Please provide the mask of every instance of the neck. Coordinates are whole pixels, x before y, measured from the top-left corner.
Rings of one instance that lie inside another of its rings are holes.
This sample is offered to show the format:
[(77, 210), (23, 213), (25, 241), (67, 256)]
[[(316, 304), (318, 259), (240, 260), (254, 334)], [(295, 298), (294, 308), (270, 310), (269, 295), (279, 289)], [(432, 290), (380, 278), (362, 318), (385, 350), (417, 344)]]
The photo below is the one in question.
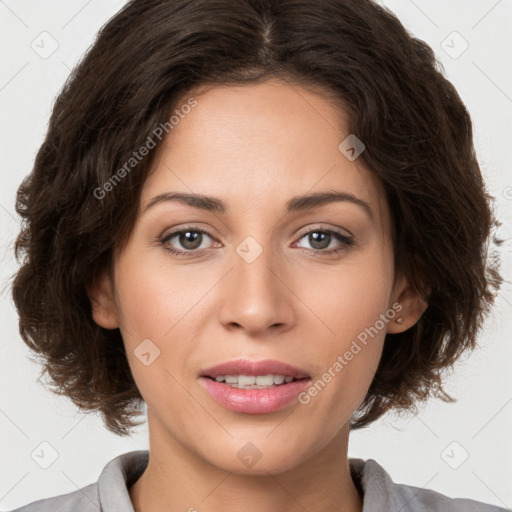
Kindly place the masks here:
[(225, 470), (212, 464), (200, 455), (179, 443), (156, 421), (150, 421), (150, 454), (147, 468), (141, 476), (128, 490), (135, 512), (146, 512), (162, 510), (179, 510), (209, 512), (234, 512), (242, 509), (247, 512), (259, 512), (263, 509), (270, 512), (286, 510), (290, 512), (325, 512), (335, 510), (339, 512), (362, 512), (363, 500), (351, 477), (347, 456), (348, 442), (348, 424), (324, 448), (310, 457), (304, 457), (298, 465), (284, 471), (270, 471), (242, 473)]

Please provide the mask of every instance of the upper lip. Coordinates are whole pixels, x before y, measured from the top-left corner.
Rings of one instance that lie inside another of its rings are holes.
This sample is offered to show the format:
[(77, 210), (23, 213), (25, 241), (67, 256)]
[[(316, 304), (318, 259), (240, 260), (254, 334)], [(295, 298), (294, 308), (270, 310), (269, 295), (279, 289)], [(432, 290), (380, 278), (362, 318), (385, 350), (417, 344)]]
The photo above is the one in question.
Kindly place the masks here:
[(259, 361), (253, 361), (245, 359), (239, 359), (228, 361), (205, 369), (201, 371), (200, 376), (215, 378), (219, 375), (237, 375), (260, 376), (272, 374), (293, 377), (296, 379), (309, 378), (309, 374), (304, 370), (297, 368), (286, 363), (275, 360), (268, 359)]

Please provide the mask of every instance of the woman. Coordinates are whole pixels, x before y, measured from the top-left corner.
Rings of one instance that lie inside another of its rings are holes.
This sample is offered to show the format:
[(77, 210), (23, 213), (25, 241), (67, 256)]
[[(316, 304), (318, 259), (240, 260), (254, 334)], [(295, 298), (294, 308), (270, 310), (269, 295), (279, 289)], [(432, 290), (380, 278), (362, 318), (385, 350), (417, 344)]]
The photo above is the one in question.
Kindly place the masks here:
[(19, 188), (17, 212), (27, 220), (16, 244), (17, 255), (27, 255), (14, 281), (13, 293), (24, 341), (45, 359), (56, 388), (82, 408), (101, 412), (108, 430), (126, 436), (146, 403), (151, 450), (126, 453), (107, 463), (98, 481), (73, 493), (28, 504), (19, 511), (67, 510), (146, 511), (168, 510), (411, 511), (505, 510), (472, 500), (450, 498), (433, 491), (395, 484), (379, 463), (347, 458), (349, 431), (368, 425), (391, 409), (408, 409), (433, 393), (442, 393), (441, 372), (472, 347), (501, 282), (497, 264), (486, 255), (495, 220), (474, 152), (470, 116), (453, 86), (436, 67), (433, 51), (424, 43), (410, 36), (393, 14), (371, 1), (265, 1), (133, 0), (109, 21), (56, 100), (46, 139), (37, 155), (33, 172)]

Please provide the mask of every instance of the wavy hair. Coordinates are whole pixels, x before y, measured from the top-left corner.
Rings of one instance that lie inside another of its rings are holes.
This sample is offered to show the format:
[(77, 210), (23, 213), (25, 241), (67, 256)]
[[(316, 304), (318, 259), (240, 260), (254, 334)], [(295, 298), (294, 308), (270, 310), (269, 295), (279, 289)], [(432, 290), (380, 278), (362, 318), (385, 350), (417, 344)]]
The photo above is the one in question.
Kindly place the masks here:
[[(501, 243), (491, 232), (498, 224), (475, 156), (470, 115), (428, 44), (412, 36), (391, 11), (369, 0), (131, 0), (101, 28), (94, 43), (72, 71), (54, 103), (46, 135), (35, 159), (33, 169), (17, 189), (16, 210), (22, 218), (22, 228), (15, 242), (15, 253), (20, 266), (14, 278), (12, 291), (22, 339), (38, 357), (55, 393), (67, 396), (83, 411), (99, 411), (108, 430), (119, 435), (129, 435), (144, 402), (130, 371), (120, 331), (104, 329), (94, 322), (87, 290), (100, 270), (112, 268), (114, 251), (124, 248), (136, 220), (142, 188), (150, 172), (156, 151), (152, 151), (116, 183), (111, 180), (176, 108), (192, 88), (204, 84), (242, 84), (277, 77), (302, 87), (320, 88), (347, 113), (349, 130), (367, 146), (359, 159), (382, 183), (391, 214), (395, 275), (404, 275), (429, 305), (418, 322), (404, 333), (387, 335), (378, 369), (366, 395), (351, 421), (353, 430), (368, 425), (389, 410), (408, 410), (432, 393), (446, 401), (454, 400), (442, 390), (442, 374), (464, 351), (475, 348), (477, 336), (501, 283), (498, 257), (489, 251), (489, 242)], [(97, 193), (110, 181), (109, 193)]]

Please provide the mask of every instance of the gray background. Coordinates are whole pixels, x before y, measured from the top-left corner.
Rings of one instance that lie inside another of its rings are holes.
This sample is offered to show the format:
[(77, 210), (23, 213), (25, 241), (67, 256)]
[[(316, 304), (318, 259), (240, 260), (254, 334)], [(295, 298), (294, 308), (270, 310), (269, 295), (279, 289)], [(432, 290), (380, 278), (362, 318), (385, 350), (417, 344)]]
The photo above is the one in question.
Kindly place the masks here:
[[(481, 336), (480, 348), (455, 366), (455, 372), (447, 378), (446, 390), (459, 400), (451, 405), (432, 398), (417, 416), (387, 416), (363, 431), (352, 433), (348, 456), (374, 459), (384, 466), (395, 481), (433, 489), (453, 497), (467, 497), (510, 508), (512, 504), (512, 440), (512, 388), (511, 383), (512, 345), (510, 341), (512, 293), (511, 283), (512, 165), (512, 36), (512, 0), (415, 0), (388, 1), (380, 2), (395, 12), (409, 31), (431, 45), (473, 117), (476, 151), (490, 191), (497, 199), (497, 214), (504, 224), (499, 235), (507, 240), (502, 249), (505, 283), (493, 312)], [(36, 152), (43, 139), (54, 98), (83, 52), (91, 45), (99, 28), (125, 3), (111, 0), (68, 1), (0, 0), (0, 101), (2, 115), (0, 119), (0, 261), (0, 323), (2, 330), (0, 369), (0, 508), (5, 511), (38, 499), (70, 492), (96, 481), (103, 466), (121, 452), (147, 448), (147, 425), (141, 426), (131, 438), (123, 439), (107, 432), (98, 416), (80, 414), (69, 400), (52, 395), (38, 382), (39, 366), (28, 359), (29, 352), (18, 334), (17, 317), (10, 295), (9, 279), (17, 268), (11, 247), (20, 225), (14, 210), (15, 191), (24, 176), (30, 172)], [(48, 442), (59, 456), (47, 469), (33, 460), (32, 452), (51, 454)]]

